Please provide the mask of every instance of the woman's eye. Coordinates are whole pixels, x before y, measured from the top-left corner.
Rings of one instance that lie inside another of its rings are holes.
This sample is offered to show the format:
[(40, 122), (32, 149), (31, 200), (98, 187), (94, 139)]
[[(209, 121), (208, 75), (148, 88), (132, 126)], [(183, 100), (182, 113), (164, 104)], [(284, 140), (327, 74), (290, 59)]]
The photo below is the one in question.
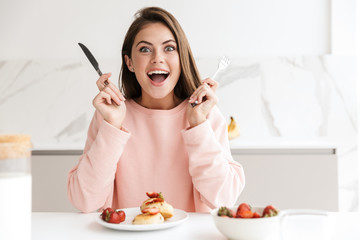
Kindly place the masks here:
[(146, 47), (141, 47), (140, 50), (140, 52), (150, 52), (150, 49)]
[(165, 51), (174, 51), (175, 49), (175, 47), (171, 46), (167, 46), (165, 49)]

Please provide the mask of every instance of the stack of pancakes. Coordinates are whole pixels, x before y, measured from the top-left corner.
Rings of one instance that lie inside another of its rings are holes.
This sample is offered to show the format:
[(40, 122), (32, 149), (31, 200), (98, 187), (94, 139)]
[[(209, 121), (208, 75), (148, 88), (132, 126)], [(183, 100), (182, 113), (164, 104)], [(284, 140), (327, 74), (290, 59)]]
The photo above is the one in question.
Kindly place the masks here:
[(144, 201), (140, 207), (142, 214), (137, 215), (133, 220), (133, 224), (159, 224), (172, 217), (174, 213), (174, 210), (172, 206), (166, 202), (160, 193), (157, 197), (151, 197), (145, 201)]

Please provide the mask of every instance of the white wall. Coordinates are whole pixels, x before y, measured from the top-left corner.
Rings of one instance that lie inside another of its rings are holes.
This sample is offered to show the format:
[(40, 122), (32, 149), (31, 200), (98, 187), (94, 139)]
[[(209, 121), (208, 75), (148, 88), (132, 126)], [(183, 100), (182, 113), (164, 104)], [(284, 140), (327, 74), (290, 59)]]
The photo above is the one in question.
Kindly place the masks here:
[(119, 58), (123, 37), (133, 18), (134, 13), (141, 7), (155, 5), (163, 7), (172, 12), (182, 25), (188, 37), (196, 57), (219, 56), (226, 54), (230, 56), (275, 55), (318, 55), (330, 53), (331, 46), (330, 19), (330, 0), (230, 0), (226, 1), (190, 0), (177, 1), (157, 0), (150, 1), (144, 0), (139, 1), (109, 0), (104, 1), (70, 0), (57, 1), (53, 0), (0, 0), (0, 59), (35, 58), (79, 58), (77, 42), (84, 42), (97, 52), (98, 58)]
[(331, 53), (338, 55), (355, 55), (356, 53), (356, 4), (357, 0), (332, 0), (331, 3)]

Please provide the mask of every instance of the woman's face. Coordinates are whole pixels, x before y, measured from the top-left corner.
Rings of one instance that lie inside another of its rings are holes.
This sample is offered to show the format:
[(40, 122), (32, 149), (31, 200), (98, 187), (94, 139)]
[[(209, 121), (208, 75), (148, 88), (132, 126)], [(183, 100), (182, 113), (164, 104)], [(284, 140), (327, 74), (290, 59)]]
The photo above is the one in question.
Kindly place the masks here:
[(179, 53), (178, 53), (176, 41), (172, 33), (167, 26), (161, 23), (152, 23), (147, 25), (141, 30), (137, 34), (134, 41), (131, 52), (132, 58), (125, 56), (126, 63), (130, 71), (135, 72), (136, 77), (142, 89), (142, 100), (165, 100), (167, 99), (173, 101), (174, 97), (174, 88), (179, 79), (181, 71)]

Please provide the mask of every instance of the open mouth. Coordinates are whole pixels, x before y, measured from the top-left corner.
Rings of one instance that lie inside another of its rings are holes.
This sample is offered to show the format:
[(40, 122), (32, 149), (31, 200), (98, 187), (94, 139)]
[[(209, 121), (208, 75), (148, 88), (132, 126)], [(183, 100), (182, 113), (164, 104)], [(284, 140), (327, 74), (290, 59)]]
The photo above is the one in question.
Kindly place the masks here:
[(166, 80), (169, 75), (169, 72), (161, 70), (153, 70), (155, 71), (151, 71), (147, 73), (147, 74), (151, 80), (155, 83), (161, 83)]

